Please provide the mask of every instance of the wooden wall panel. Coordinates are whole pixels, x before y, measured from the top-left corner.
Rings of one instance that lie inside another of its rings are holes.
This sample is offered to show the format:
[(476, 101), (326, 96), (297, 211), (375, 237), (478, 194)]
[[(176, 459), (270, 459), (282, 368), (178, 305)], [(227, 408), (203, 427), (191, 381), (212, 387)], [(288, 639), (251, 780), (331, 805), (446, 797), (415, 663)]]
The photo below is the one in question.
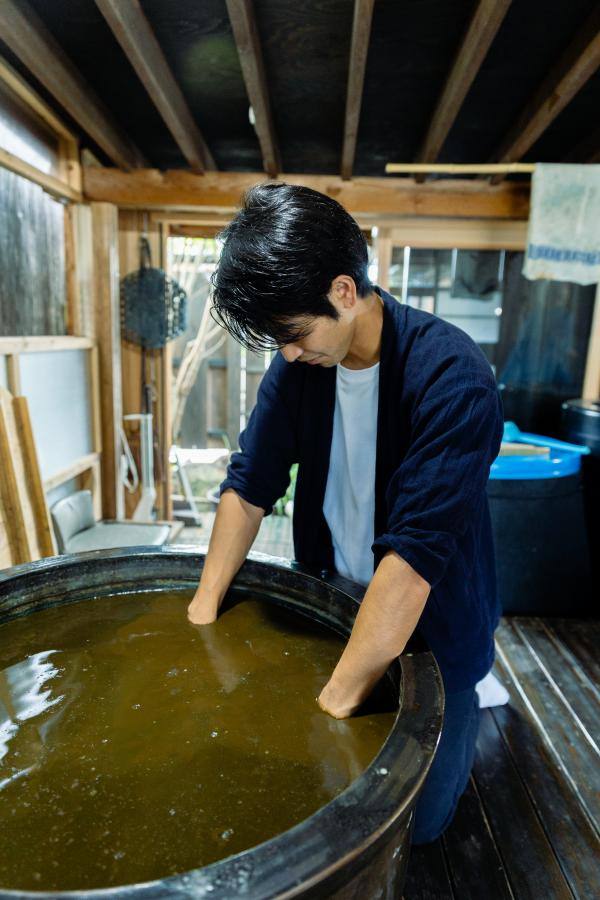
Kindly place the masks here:
[(64, 207), (31, 181), (0, 167), (0, 335), (61, 335), (66, 333), (65, 228), (64, 223)]

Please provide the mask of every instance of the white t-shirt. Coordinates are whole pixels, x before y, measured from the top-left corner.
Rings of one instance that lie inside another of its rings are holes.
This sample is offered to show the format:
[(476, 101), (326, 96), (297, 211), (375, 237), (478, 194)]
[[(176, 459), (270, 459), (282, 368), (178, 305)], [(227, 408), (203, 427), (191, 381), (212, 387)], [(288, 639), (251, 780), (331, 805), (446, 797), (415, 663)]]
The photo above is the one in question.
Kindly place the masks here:
[(332, 535), (336, 569), (342, 575), (364, 585), (368, 584), (373, 576), (374, 560), (371, 548), (374, 538), (375, 478), (378, 400), (379, 393), (379, 363), (365, 369), (353, 370), (337, 365), (336, 398), (329, 468), (323, 511)]

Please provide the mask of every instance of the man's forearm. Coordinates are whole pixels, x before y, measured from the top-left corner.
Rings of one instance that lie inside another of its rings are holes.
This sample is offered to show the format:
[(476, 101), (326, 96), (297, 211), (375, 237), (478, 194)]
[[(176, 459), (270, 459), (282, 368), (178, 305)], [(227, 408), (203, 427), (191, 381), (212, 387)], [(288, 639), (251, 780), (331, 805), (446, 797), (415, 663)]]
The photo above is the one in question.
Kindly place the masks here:
[(227, 490), (221, 497), (199, 586), (188, 610), (188, 616), (194, 624), (205, 624), (213, 621), (217, 616), (220, 605), (231, 582), (244, 561), (256, 537), (264, 514), (264, 510), (249, 503), (232, 490)]
[(390, 551), (380, 563), (370, 584), (360, 608), (348, 643), (329, 681), (318, 698), (319, 704), (325, 711), (338, 718), (350, 716), (366, 698), (391, 663), (403, 650), (418, 622), (430, 591), (430, 585), (394, 552)]

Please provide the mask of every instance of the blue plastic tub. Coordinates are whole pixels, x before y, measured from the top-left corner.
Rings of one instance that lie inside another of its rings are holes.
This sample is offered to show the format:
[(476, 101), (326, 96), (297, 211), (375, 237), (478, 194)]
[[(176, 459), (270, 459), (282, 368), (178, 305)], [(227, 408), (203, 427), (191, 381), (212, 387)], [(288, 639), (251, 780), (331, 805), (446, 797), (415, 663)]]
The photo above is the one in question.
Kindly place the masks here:
[(507, 480), (520, 479), (534, 479), (563, 477), (579, 473), (581, 469), (581, 456), (590, 454), (590, 449), (587, 447), (529, 433), (521, 432), (514, 422), (505, 422), (503, 440), (508, 442), (521, 443), (550, 448), (549, 457), (519, 455), (499, 456), (491, 467), (490, 478)]
[(583, 502), (581, 461), (589, 452), (589, 448), (537, 435), (521, 432), (513, 422), (506, 422), (503, 440), (548, 447), (550, 456), (526, 456), (514, 455), (498, 457), (491, 468), (488, 492), (495, 546), (498, 593), (504, 613), (535, 615), (581, 615), (589, 611), (592, 593), (591, 588), (590, 563)]

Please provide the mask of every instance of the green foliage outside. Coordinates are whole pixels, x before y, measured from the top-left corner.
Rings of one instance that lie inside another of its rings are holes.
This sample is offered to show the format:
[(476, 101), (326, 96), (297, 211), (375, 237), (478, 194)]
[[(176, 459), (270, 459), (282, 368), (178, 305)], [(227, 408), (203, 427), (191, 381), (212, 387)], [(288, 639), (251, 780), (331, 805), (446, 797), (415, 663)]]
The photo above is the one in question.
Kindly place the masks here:
[(284, 496), (277, 501), (273, 509), (273, 513), (277, 515), (285, 515), (285, 507), (288, 502), (293, 501), (297, 476), (298, 464), (294, 464), (290, 470), (290, 482), (287, 490)]

